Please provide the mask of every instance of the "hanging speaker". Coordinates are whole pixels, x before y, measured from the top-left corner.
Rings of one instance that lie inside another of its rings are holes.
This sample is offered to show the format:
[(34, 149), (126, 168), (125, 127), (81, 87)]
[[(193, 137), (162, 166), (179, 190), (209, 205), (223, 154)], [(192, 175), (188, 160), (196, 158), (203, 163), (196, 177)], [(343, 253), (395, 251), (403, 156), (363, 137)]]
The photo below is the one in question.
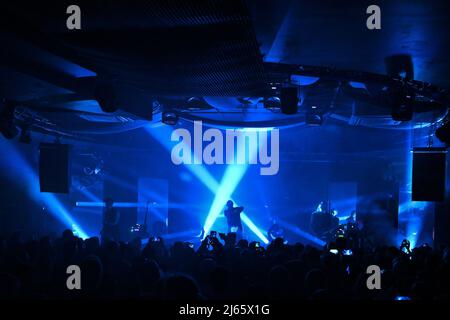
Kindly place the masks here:
[(40, 190), (41, 192), (62, 193), (68, 193), (70, 186), (69, 161), (69, 145), (62, 144), (42, 143), (40, 144), (39, 165), (39, 174)]
[(282, 87), (280, 91), (280, 97), (281, 109), (282, 113), (287, 114), (296, 114), (298, 109), (298, 101), (299, 103), (298, 95), (298, 91), (297, 87)]
[(447, 152), (445, 148), (413, 148), (413, 163), (412, 186), (412, 201), (443, 201), (445, 197), (446, 175), (446, 156)]
[(385, 58), (385, 63), (387, 74), (390, 76), (404, 76), (408, 80), (414, 79), (414, 66), (413, 61), (411, 55), (407, 54), (395, 54), (397, 55), (392, 55)]

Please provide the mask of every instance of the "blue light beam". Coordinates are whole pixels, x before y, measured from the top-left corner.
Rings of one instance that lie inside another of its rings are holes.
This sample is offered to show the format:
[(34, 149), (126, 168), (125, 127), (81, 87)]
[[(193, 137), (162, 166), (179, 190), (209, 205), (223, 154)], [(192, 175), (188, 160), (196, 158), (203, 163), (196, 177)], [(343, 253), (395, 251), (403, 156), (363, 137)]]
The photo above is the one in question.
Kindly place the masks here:
[[(41, 193), (39, 187), (39, 179), (37, 175), (31, 167), (23, 157), (10, 142), (0, 138), (0, 146), (5, 152), (2, 158), (6, 163), (8, 167), (7, 172), (11, 174), (19, 173), (28, 183), (30, 195), (37, 202), (44, 202), (51, 213), (53, 215), (66, 226), (75, 231), (79, 237), (85, 239), (89, 236), (79, 227), (74, 219), (54, 194), (46, 193)], [(16, 170), (12, 169), (16, 167)], [(17, 177), (13, 178), (17, 180)]]
[[(223, 209), (225, 203), (229, 199), (245, 173), (247, 169), (247, 164), (227, 166), (224, 176), (220, 185), (204, 166), (199, 164), (185, 164), (184, 166), (204, 185), (216, 196), (211, 206), (204, 224), (205, 235), (209, 232), (211, 228)], [(146, 132), (160, 143), (167, 151), (172, 152), (172, 147), (170, 137), (173, 131), (172, 127), (166, 126), (162, 126), (157, 128), (145, 127)], [(257, 226), (243, 213), (247, 217), (243, 219), (244, 224), (245, 224), (265, 243), (268, 241)], [(247, 128), (242, 131), (255, 131), (255, 128)], [(263, 128), (264, 131), (270, 131), (271, 128)], [(191, 153), (192, 159), (196, 157), (195, 153)], [(252, 153), (251, 157), (255, 157), (257, 155)], [(225, 191), (225, 193), (221, 193), (221, 189)], [(195, 159), (193, 163), (196, 163)]]

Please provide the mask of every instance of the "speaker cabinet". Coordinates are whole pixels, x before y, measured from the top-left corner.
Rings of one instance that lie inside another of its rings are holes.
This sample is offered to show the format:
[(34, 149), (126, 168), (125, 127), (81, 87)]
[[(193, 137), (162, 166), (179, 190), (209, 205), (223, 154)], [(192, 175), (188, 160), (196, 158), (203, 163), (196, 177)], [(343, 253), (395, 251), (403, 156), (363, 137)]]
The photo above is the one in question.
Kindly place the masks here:
[(445, 197), (446, 175), (446, 156), (447, 152), (445, 148), (413, 148), (413, 163), (412, 186), (412, 201), (443, 201)]
[(69, 171), (70, 167), (69, 162), (69, 145), (60, 144), (40, 143), (39, 166), (39, 174), (40, 190), (41, 192), (62, 193), (68, 193), (70, 186), (70, 175)]
[(281, 111), (285, 114), (296, 114), (298, 109), (298, 102), (299, 100), (297, 95), (298, 91), (297, 87), (282, 87), (280, 93)]

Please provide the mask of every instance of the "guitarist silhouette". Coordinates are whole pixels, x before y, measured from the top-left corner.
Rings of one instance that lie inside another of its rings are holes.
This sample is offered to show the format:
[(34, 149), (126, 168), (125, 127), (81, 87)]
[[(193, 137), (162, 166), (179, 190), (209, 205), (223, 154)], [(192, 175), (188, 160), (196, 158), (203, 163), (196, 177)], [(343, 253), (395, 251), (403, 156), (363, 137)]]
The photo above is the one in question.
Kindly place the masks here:
[(115, 241), (120, 241), (119, 227), (118, 223), (120, 216), (119, 212), (113, 207), (114, 203), (113, 199), (109, 198), (105, 198), (104, 202), (105, 204), (105, 208), (103, 212), (103, 227), (101, 233), (102, 239), (107, 239)]

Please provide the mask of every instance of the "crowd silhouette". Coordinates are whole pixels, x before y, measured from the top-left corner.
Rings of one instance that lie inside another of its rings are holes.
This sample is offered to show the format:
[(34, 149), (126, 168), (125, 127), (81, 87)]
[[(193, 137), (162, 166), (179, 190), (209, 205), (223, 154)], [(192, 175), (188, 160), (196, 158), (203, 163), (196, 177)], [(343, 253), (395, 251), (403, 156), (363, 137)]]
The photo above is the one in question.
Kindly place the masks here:
[[(127, 243), (110, 241), (101, 242), (99, 238), (94, 237), (84, 240), (73, 235), (70, 230), (65, 230), (61, 237), (53, 239), (48, 236), (35, 240), (23, 240), (19, 233), (0, 238), (0, 297), (4, 299), (140, 299), (193, 301), (234, 299), (239, 300), (290, 300), (294, 299), (309, 300), (391, 300), (400, 299), (423, 300), (440, 300), (449, 298), (450, 284), (450, 252), (448, 248), (434, 249), (426, 245), (416, 247), (409, 253), (396, 247), (386, 246), (353, 250), (352, 255), (331, 252), (327, 247), (317, 248), (299, 243), (287, 244), (280, 238), (275, 239), (265, 248), (256, 243), (243, 240), (236, 241), (230, 234), (222, 239), (215, 237), (206, 237), (196, 249), (188, 242), (174, 242), (170, 246), (161, 238), (152, 238), (145, 244), (138, 238)], [(366, 284), (367, 278), (366, 267), (375, 264), (382, 269), (381, 290), (369, 290)], [(81, 272), (81, 290), (68, 290), (66, 284), (67, 277), (66, 268), (70, 265), (79, 265)]]

